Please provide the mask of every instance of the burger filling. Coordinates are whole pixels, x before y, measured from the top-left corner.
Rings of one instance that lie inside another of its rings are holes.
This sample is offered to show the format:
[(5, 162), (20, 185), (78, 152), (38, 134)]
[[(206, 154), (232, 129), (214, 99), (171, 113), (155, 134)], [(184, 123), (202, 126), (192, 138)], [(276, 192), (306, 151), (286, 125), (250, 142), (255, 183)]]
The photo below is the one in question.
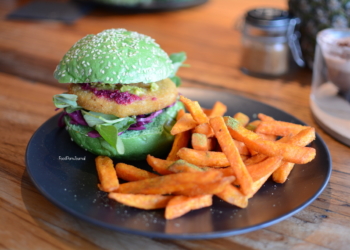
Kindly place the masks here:
[(130, 104), (138, 100), (141, 100), (141, 97), (128, 91), (124, 91), (124, 92), (119, 89), (111, 89), (113, 90), (107, 89), (100, 89), (97, 87), (95, 87), (88, 83), (82, 83), (84, 84), (80, 84), (81, 89), (84, 90), (92, 92), (95, 96), (105, 98), (109, 100), (111, 100), (117, 103), (118, 104), (123, 104), (125, 105)]
[(117, 117), (126, 117), (136, 115), (148, 114), (164, 108), (174, 103), (178, 95), (176, 85), (168, 78), (163, 80), (159, 81), (154, 84), (130, 84), (124, 85), (118, 84), (114, 84), (113, 89), (107, 89), (112, 87), (111, 86), (100, 84), (71, 84), (69, 87), (68, 94), (72, 94), (77, 96), (77, 104), (87, 110), (107, 114), (113, 115)]
[[(174, 84), (170, 80), (164, 80), (157, 83), (158, 89), (152, 92), (149, 86), (144, 95), (139, 95), (133, 94), (128, 91), (121, 92), (122, 86), (117, 86), (112, 89), (102, 89), (106, 86), (101, 86), (89, 84), (71, 84), (69, 90), (68, 94), (60, 94), (54, 96), (54, 103), (57, 108), (65, 108), (60, 120), (61, 126), (64, 126), (63, 117), (69, 117), (69, 124), (85, 126), (94, 128), (85, 135), (93, 138), (102, 137), (120, 154), (124, 153), (123, 141), (118, 137), (127, 130), (143, 130), (147, 128), (144, 126), (150, 123), (168, 108), (174, 105), (177, 99), (177, 90)], [(119, 109), (123, 112), (107, 112), (111, 110), (118, 111)], [(165, 90), (165, 86), (169, 88), (171, 90)], [(138, 89), (142, 84), (137, 85)], [(172, 90), (172, 85), (174, 85), (174, 90)], [(118, 99), (119, 103), (114, 100)], [(145, 107), (147, 105), (152, 107)]]

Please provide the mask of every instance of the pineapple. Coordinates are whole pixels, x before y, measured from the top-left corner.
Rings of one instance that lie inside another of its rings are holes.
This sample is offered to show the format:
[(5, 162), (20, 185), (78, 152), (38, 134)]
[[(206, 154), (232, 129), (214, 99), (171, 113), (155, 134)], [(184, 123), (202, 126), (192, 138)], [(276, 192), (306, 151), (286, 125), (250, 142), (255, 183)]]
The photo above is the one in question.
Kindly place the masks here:
[(312, 68), (313, 63), (317, 32), (327, 28), (346, 28), (350, 26), (350, 0), (289, 0), (288, 3), (290, 12), (301, 19), (300, 31), (301, 33), (301, 40), (300, 42), (304, 57), (309, 67)]

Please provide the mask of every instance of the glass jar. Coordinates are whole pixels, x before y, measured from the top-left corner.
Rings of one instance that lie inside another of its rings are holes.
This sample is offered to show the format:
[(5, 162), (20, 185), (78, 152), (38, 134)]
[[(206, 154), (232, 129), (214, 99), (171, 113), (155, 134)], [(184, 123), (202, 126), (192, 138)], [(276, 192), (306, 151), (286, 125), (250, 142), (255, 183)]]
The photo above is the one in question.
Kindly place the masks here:
[(271, 8), (261, 8), (248, 11), (245, 17), (245, 20), (242, 31), (242, 42), (243, 50), (241, 60), (241, 69), (247, 74), (267, 76), (279, 76), (285, 74), (289, 71), (290, 54), (292, 54), (294, 60), (299, 66), (303, 67), (304, 65), (298, 40), (298, 33), (295, 32), (299, 19), (291, 17), (287, 11)]
[(312, 86), (311, 90), (310, 101), (311, 110), (317, 123), (329, 134), (340, 141), (350, 146), (350, 29), (337, 29), (331, 28), (320, 31), (317, 36), (317, 42), (313, 70)]

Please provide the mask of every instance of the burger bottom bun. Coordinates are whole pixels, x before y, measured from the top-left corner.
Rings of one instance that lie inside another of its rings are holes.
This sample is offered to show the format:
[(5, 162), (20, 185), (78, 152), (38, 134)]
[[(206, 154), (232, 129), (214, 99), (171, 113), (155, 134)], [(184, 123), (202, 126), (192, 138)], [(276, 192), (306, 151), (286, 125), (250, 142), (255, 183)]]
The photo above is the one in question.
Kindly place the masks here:
[(120, 137), (124, 143), (125, 153), (121, 155), (106, 141), (102, 137), (94, 138), (89, 137), (87, 133), (93, 130), (91, 127), (78, 125), (70, 124), (70, 118), (65, 115), (65, 122), (67, 126), (67, 129), (73, 141), (81, 147), (90, 152), (96, 155), (102, 155), (121, 160), (145, 160), (148, 154), (158, 157), (166, 156), (169, 152), (172, 146), (174, 136), (170, 134), (170, 131), (175, 122), (176, 115), (178, 110), (183, 109), (183, 105), (181, 102), (177, 102), (174, 106), (167, 108), (150, 123), (144, 126), (147, 128), (143, 130), (129, 130), (124, 132)]

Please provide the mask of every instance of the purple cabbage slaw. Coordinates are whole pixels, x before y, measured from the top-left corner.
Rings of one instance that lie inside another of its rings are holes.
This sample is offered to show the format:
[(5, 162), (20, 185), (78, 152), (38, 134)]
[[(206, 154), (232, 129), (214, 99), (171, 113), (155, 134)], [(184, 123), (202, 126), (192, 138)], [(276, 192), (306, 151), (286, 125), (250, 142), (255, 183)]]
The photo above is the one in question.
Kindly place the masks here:
[[(132, 124), (127, 130), (142, 130), (146, 129), (144, 125), (145, 125), (153, 121), (154, 117), (155, 118), (162, 113), (164, 109), (162, 109), (146, 115), (137, 115), (136, 118), (136, 123)], [(58, 126), (60, 127), (64, 127), (65, 125), (63, 118), (66, 114), (67, 115), (71, 118), (70, 123), (71, 124), (77, 125), (88, 126), (88, 125), (83, 116), (81, 112), (81, 110), (77, 110), (71, 113), (69, 113), (64, 110), (61, 114), (58, 121)], [(101, 137), (98, 131), (94, 130), (89, 132), (88, 131), (87, 135), (92, 138), (96, 138)], [(167, 108), (171, 107), (175, 105), (175, 103), (171, 105), (166, 107)], [(117, 134), (120, 135), (124, 132), (121, 132)]]
[(142, 130), (147, 129), (143, 126), (145, 125), (151, 122), (152, 122), (153, 119), (163, 112), (163, 110), (159, 110), (157, 111), (152, 113), (148, 115), (140, 115), (136, 116), (136, 123), (131, 125), (128, 129), (129, 130)]
[(67, 115), (71, 118), (70, 123), (75, 125), (79, 125), (88, 126), (88, 125), (83, 116), (80, 110), (77, 110), (73, 112), (69, 113), (64, 110), (61, 114), (59, 118), (58, 123), (59, 127), (64, 127), (65, 125), (64, 120), (63, 122), (63, 118), (66, 114)]
[(99, 97), (103, 97), (114, 101), (119, 104), (124, 104), (124, 105), (133, 103), (134, 102), (142, 99), (141, 97), (133, 94), (127, 91), (126, 92), (122, 92), (119, 90), (99, 90), (88, 83), (84, 83), (80, 84), (80, 86), (83, 90), (87, 90), (92, 92), (95, 96)]

